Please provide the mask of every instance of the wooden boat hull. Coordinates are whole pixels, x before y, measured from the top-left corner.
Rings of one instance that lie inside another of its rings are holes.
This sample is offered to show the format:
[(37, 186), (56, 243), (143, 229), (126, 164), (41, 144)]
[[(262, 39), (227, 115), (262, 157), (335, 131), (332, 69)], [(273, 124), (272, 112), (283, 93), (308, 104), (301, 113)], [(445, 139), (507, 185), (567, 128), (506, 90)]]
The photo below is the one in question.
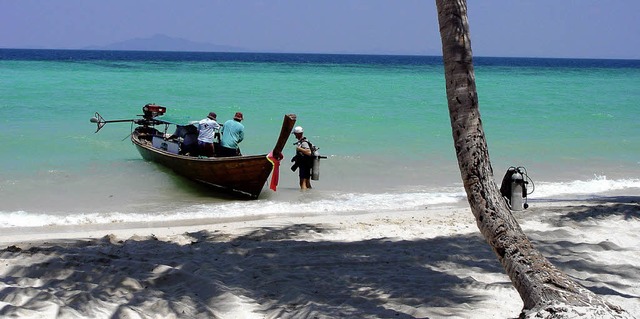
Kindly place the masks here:
[[(146, 160), (154, 162), (171, 169), (178, 174), (187, 178), (233, 194), (253, 199), (258, 198), (265, 184), (273, 169), (273, 164), (267, 159), (268, 154), (231, 157), (221, 157), (201, 158), (177, 154), (155, 147), (150, 139), (136, 130), (131, 134), (131, 139), (142, 157)], [(272, 152), (278, 156), (281, 152), (295, 122), (295, 115), (286, 115), (278, 141)]]

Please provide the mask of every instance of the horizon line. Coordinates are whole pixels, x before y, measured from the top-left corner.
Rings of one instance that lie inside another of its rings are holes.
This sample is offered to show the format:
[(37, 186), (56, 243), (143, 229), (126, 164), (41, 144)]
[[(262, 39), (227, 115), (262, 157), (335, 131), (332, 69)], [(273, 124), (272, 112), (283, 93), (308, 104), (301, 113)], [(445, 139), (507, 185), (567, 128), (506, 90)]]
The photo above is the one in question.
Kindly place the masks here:
[[(267, 51), (254, 51), (250, 50), (238, 51), (205, 51), (201, 50), (195, 51), (170, 50), (138, 49), (114, 49), (84, 48), (22, 48), (0, 47), (0, 50), (14, 50), (71, 51), (88, 51), (121, 52), (153, 52), (176, 53), (200, 53), (204, 54), (208, 53), (225, 54), (288, 54), (311, 55), (345, 55), (378, 56), (395, 56), (428, 57), (442, 57), (442, 54), (438, 55), (422, 53), (373, 53), (333, 52), (289, 52)], [(496, 56), (474, 55), (473, 58), (511, 58), (534, 59), (557, 59), (580, 60), (618, 60), (635, 61), (640, 60), (640, 58), (584, 57), (565, 57), (543, 56)]]

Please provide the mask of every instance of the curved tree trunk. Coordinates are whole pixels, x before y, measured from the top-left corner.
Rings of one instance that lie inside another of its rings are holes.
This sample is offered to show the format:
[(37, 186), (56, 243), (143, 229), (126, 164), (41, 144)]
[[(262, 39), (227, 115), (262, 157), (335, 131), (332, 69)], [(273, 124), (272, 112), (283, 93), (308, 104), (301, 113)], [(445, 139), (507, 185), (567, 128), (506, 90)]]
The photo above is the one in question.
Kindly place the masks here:
[(436, 0), (443, 52), (447, 98), (451, 122), (453, 139), (462, 179), (470, 206), (481, 232), (494, 251), (524, 302), (522, 317), (551, 318), (575, 317), (579, 313), (595, 317), (627, 318), (632, 317), (623, 310), (606, 302), (574, 281), (554, 266), (539, 252), (534, 248), (511, 213), (495, 182), (479, 111), (475, 82), (465, 0)]

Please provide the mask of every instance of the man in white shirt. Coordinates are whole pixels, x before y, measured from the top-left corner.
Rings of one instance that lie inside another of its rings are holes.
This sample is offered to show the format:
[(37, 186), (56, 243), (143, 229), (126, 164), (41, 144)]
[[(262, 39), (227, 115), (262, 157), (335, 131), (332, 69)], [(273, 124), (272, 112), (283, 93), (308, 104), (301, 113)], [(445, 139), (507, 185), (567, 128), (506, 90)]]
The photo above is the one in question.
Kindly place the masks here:
[(211, 111), (206, 118), (198, 122), (198, 127), (199, 131), (198, 142), (199, 155), (203, 156), (212, 157), (214, 156), (214, 134), (219, 130), (220, 126), (216, 120), (217, 114)]

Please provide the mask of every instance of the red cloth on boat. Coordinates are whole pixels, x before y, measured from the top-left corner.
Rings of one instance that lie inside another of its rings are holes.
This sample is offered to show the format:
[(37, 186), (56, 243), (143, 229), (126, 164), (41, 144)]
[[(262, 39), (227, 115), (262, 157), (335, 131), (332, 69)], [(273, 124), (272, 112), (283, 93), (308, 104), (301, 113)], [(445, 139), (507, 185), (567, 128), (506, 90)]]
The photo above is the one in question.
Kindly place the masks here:
[(267, 159), (272, 163), (273, 167), (273, 171), (270, 184), (270, 189), (274, 191), (276, 191), (279, 179), (279, 172), (280, 162), (283, 158), (283, 154), (279, 154), (279, 158), (276, 158), (273, 154), (273, 152), (271, 152), (267, 155)]

